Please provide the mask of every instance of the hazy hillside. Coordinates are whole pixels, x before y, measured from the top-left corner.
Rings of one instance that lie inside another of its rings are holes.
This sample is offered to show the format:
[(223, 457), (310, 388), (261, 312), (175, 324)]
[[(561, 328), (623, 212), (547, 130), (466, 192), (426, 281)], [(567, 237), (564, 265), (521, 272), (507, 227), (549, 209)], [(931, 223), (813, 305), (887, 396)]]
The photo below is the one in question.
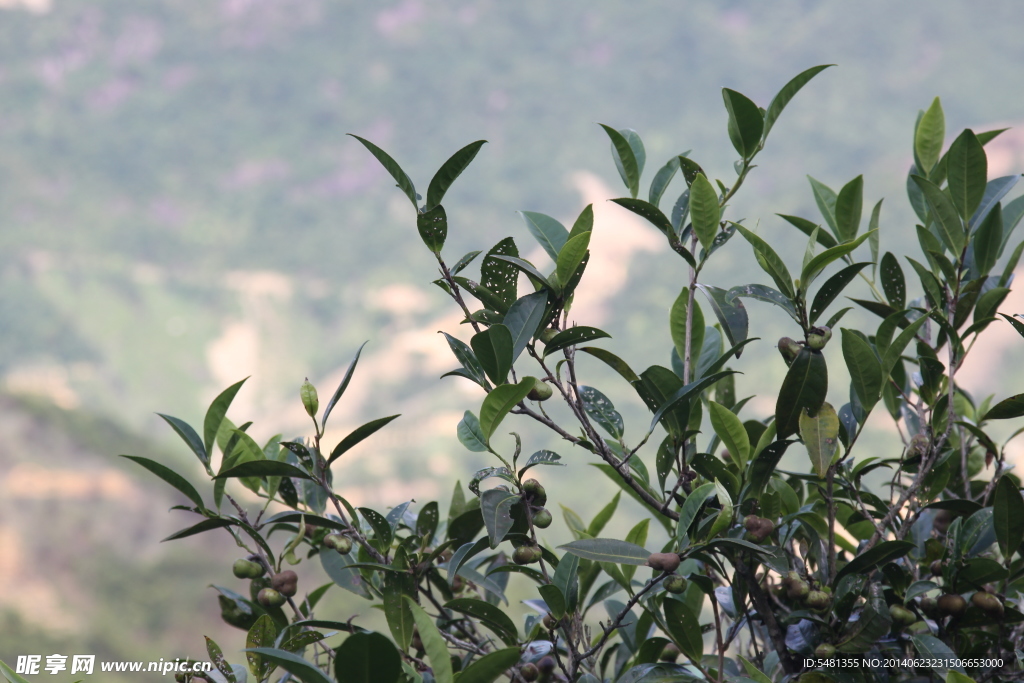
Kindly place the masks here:
[[(449, 153), (475, 139), (490, 141), (445, 199), (452, 228), (445, 254), (450, 260), (514, 234), (524, 254), (536, 249), (515, 211), (535, 209), (569, 222), (590, 201), (598, 208), (589, 299), (577, 301), (576, 315), (613, 333), (609, 347), (637, 364), (667, 363), (670, 343), (663, 311), (680, 289), (681, 269), (654, 232), (604, 200), (624, 193), (598, 122), (639, 130), (647, 146), (646, 182), (668, 157), (688, 149), (712, 174), (730, 180), (733, 160), (720, 88), (728, 85), (764, 105), (783, 83), (808, 66), (833, 62), (787, 108), (744, 191), (730, 209), (798, 254), (805, 240), (773, 215), (779, 212), (818, 218), (805, 174), (837, 187), (863, 172), (866, 203), (884, 197), (882, 248), (900, 252), (913, 238), (913, 223), (903, 190), (915, 114), (937, 95), (944, 100), (948, 134), (1024, 124), (1024, 58), (1018, 2), (847, 3), (650, 0), (642, 3), (344, 0), (2, 0), (0, 12), (0, 382), (11, 395), (0, 400), (0, 429), (8, 445), (0, 459), (0, 486), (39, 498), (0, 500), (0, 541), (21, 551), (0, 558), (0, 577), (87, 555), (79, 573), (54, 572), (38, 585), (47, 613), (13, 601), (0, 605), (24, 616), (0, 621), (3, 646), (44, 638), (27, 614), (71, 620), (103, 605), (103, 646), (166, 654), (202, 603), (196, 594), (224, 560), (183, 569), (154, 546), (176, 524), (154, 493), (111, 456), (160, 443), (189, 465), (156, 410), (199, 422), (207, 401), (227, 385), (252, 374), (231, 415), (262, 437), (306, 429), (296, 390), (307, 375), (328, 394), (361, 342), (369, 340), (356, 379), (334, 418), (336, 431), (396, 411), (404, 417), (341, 462), (353, 502), (446, 499), (454, 475), (466, 482), (480, 462), (453, 438), (458, 417), (482, 398), (460, 379), (436, 379), (455, 364), (437, 330), (458, 326), (441, 292), (429, 284), (436, 265), (415, 234), (413, 210), (377, 163), (347, 132), (367, 137), (391, 152), (422, 188)], [(1024, 131), (1014, 130), (990, 145), (991, 176), (1024, 171)], [(749, 361), (737, 365), (743, 395), (778, 385), (784, 366)], [(723, 284), (765, 280), (743, 248), (708, 274)], [(752, 332), (771, 342), (787, 330), (762, 306), (751, 304)], [(984, 364), (974, 371), (979, 386), (1021, 391)], [(1003, 340), (985, 358), (1019, 361), (1022, 351)], [(70, 626), (53, 643), (83, 643), (95, 633)], [(158, 585), (162, 608), (149, 609), (147, 580)], [(116, 586), (139, 572), (146, 579), (125, 595)], [(564, 503), (586, 509), (588, 493), (579, 489)], [(629, 419), (645, 409), (628, 397), (620, 408)], [(29, 533), (42, 518), (55, 536)], [(618, 380), (593, 367), (615, 393)], [(129, 613), (154, 623), (118, 622)], [(752, 415), (771, 411), (754, 401)]]

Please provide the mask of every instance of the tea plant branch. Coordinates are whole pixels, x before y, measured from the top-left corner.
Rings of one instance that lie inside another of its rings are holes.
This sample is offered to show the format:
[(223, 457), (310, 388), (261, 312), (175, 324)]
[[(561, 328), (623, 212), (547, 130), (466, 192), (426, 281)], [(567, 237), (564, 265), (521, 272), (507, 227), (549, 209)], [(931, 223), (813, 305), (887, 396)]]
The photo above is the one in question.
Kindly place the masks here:
[(478, 323), (472, 318), (472, 314), (461, 295), (460, 289), (448, 267), (439, 253), (435, 253), (444, 280), (450, 289), (450, 295), (463, 311), (471, 325), (476, 333), (482, 332)]
[(754, 572), (746, 562), (746, 558), (739, 558), (735, 565), (738, 572), (745, 583), (758, 614), (764, 622), (770, 638), (778, 654), (781, 663), (785, 672), (791, 674), (797, 673), (800, 668), (788, 652), (785, 635), (776, 620), (770, 601), (757, 582)]
[(592, 647), (578, 655), (577, 661), (585, 661), (600, 651), (604, 646), (609, 638), (620, 626), (622, 621), (645, 594), (649, 592), (667, 577), (672, 574), (664, 571), (662, 574), (651, 579), (629, 599), (623, 608), (608, 625), (602, 624), (602, 635)]
[(716, 638), (718, 658), (718, 675), (717, 679), (719, 683), (723, 683), (725, 648), (722, 637), (722, 625), (717, 597), (713, 590), (709, 596), (713, 609), (715, 624)]

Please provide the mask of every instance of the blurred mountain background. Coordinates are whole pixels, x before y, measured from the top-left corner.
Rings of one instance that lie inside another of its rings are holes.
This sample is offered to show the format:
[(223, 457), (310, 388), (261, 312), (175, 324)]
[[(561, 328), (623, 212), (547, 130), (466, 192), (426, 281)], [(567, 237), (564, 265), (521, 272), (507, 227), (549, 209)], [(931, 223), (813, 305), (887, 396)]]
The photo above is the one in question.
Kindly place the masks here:
[[(725, 183), (734, 177), (720, 88), (733, 87), (763, 106), (790, 77), (814, 64), (838, 64), (813, 80), (786, 109), (747, 183), (730, 209), (797, 262), (806, 238), (773, 214), (794, 214), (820, 221), (805, 175), (837, 188), (863, 173), (866, 213), (883, 196), (882, 249), (902, 254), (916, 243), (904, 185), (916, 112), (941, 96), (949, 135), (1017, 125), (988, 146), (991, 178), (1024, 170), (1024, 48), (1017, 2), (819, 3), (806, 1), (687, 3), (665, 0), (632, 3), (385, 0), (369, 4), (338, 0), (0, 0), (0, 387), (0, 433), (5, 434), (0, 473), (0, 660), (24, 653), (93, 652), (118, 660), (202, 655), (202, 632), (234, 652), (242, 633), (220, 626), (210, 582), (229, 585), (232, 550), (212, 534), (160, 547), (158, 540), (191, 522), (164, 486), (115, 456), (127, 452), (171, 463), (199, 481), (199, 468), (156, 411), (199, 424), (207, 404), (223, 387), (251, 375), (229, 414), (259, 438), (302, 435), (308, 426), (296, 394), (305, 376), (329, 396), (360, 344), (369, 339), (353, 383), (332, 418), (331, 439), (374, 417), (401, 412), (401, 418), (334, 466), (350, 501), (387, 507), (410, 499), (447, 501), (452, 479), (468, 480), (485, 461), (459, 446), (454, 429), (464, 409), (477, 410), (482, 395), (463, 379), (437, 377), (456, 365), (437, 329), (457, 330), (459, 318), (443, 293), (429, 284), (437, 265), (416, 234), (412, 208), (377, 162), (347, 132), (366, 137), (390, 152), (421, 187), (452, 152), (477, 138), (490, 141), (445, 198), (450, 222), (447, 262), (512, 234), (524, 254), (540, 253), (515, 211), (541, 211), (568, 223), (591, 201), (597, 212), (594, 258), (572, 317), (613, 334), (606, 346), (638, 368), (667, 363), (671, 346), (665, 311), (683, 284), (684, 270), (653, 230), (604, 200), (625, 194), (598, 122), (639, 131), (649, 158), (643, 188), (665, 160), (685, 150)], [(784, 373), (772, 340), (794, 330), (757, 302), (749, 304), (752, 335), (765, 338), (736, 363), (739, 396), (775, 390)], [(1023, 350), (1012, 330), (995, 332), (964, 373), (968, 389), (1002, 395), (1019, 392), (1019, 373), (993, 372), (1004, 363), (1018, 368)], [(529, 449), (555, 447), (571, 465), (548, 478), (594, 478), (555, 499), (589, 517), (614, 488), (585, 466), (586, 458), (521, 425)], [(706, 278), (722, 286), (765, 281), (744, 243), (723, 252)], [(583, 365), (629, 419), (645, 413), (630, 390), (598, 365)], [(846, 402), (843, 363), (832, 360), (834, 404)], [(751, 402), (744, 416), (763, 418), (775, 403)], [(873, 324), (869, 314), (853, 311), (845, 324)], [(883, 416), (876, 421), (878, 436), (892, 433)], [(1003, 310), (1024, 310), (1014, 296)]]

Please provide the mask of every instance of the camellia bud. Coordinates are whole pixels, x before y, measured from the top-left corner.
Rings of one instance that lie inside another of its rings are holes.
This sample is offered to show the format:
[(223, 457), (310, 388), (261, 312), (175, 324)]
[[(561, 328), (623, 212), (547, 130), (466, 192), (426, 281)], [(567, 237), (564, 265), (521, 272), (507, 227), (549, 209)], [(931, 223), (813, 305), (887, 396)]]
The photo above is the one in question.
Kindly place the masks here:
[(539, 402), (548, 400), (553, 394), (553, 390), (550, 384), (541, 380), (536, 380), (533, 387), (526, 397), (530, 400)]
[(815, 327), (810, 329), (807, 335), (807, 345), (810, 349), (819, 351), (824, 348), (832, 336), (832, 330), (828, 327)]
[(285, 596), (291, 597), (295, 595), (297, 591), (297, 582), (298, 578), (295, 572), (291, 570), (285, 570), (275, 575), (271, 580), (271, 587)]
[(654, 569), (670, 573), (674, 572), (680, 566), (680, 559), (677, 553), (654, 553), (648, 556), (647, 565)]
[(663, 585), (666, 591), (675, 594), (681, 594), (686, 590), (688, 583), (684, 577), (674, 574), (668, 577), (663, 581)]
[(340, 534), (331, 534), (324, 538), (324, 545), (336, 551), (340, 554), (345, 555), (351, 552), (353, 545), (352, 540), (347, 536)]
[(788, 337), (782, 337), (778, 343), (778, 349), (788, 367), (794, 361), (802, 348), (802, 346), (796, 341)]
[(286, 598), (278, 591), (272, 588), (262, 588), (257, 597), (258, 602), (265, 607), (278, 607), (282, 605), (286, 602)]
[(542, 508), (532, 514), (532, 519), (534, 526), (543, 529), (548, 528), (552, 523), (553, 519), (551, 514), (546, 508)]

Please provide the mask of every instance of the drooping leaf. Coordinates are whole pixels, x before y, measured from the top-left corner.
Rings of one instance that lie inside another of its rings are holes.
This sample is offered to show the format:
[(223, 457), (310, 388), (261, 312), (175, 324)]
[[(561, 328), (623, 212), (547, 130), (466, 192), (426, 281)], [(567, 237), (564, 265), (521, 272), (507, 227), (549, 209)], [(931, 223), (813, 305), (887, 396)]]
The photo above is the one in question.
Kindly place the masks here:
[[(500, 303), (494, 307), (495, 311), (505, 314), (517, 298), (517, 285), (518, 275), (516, 266), (498, 257), (511, 258), (517, 258), (519, 254), (518, 249), (512, 236), (501, 240), (490, 249), (484, 257), (481, 263), (481, 279), (480, 284), (486, 291), (491, 293)], [(490, 307), (492, 303), (485, 298), (480, 300)]]
[(1019, 488), (1010, 477), (1003, 475), (994, 489), (993, 520), (997, 540), (1004, 557), (1009, 559), (1024, 540), (1024, 499)]
[(496, 385), (502, 385), (506, 382), (513, 363), (514, 340), (510, 329), (503, 324), (495, 324), (478, 333), (471, 338), (470, 344), (477, 359), (490, 380)]
[(799, 416), (799, 430), (801, 438), (807, 450), (814, 472), (820, 478), (824, 478), (838, 447), (839, 439), (839, 419), (835, 409), (825, 401), (815, 415), (811, 416), (806, 410), (801, 412)]
[(791, 365), (783, 382), (777, 401), (775, 414), (778, 440), (797, 432), (800, 414), (805, 410), (812, 416), (816, 414), (824, 402), (827, 391), (828, 379), (827, 365), (822, 354), (803, 347)]
[(594, 347), (582, 347), (577, 350), (587, 353), (602, 361), (614, 370), (629, 383), (639, 381), (639, 378), (626, 362), (614, 354), (606, 350)]
[(365, 146), (384, 167), (395, 180), (398, 186), (412, 202), (414, 209), (418, 209), (417, 200), (417, 195), (412, 181), (393, 158), (377, 146), (365, 139), (352, 134), (348, 134)]
[(409, 647), (414, 631), (414, 622), (412, 613), (403, 597), (416, 597), (416, 588), (412, 575), (405, 572), (386, 572), (383, 577), (382, 588), (382, 602), (385, 616), (393, 638), (404, 651)]
[(516, 385), (507, 384), (497, 387), (489, 393), (482, 403), (479, 420), (482, 433), (488, 441), (500, 423), (512, 408), (524, 399), (533, 387), (536, 380), (532, 377), (525, 377)]
[(242, 463), (217, 474), (213, 479), (222, 479), (244, 477), (264, 477), (279, 476), (303, 479), (311, 479), (310, 475), (303, 470), (285, 462), (273, 460), (257, 460)]
[(478, 599), (470, 598), (458, 598), (445, 603), (446, 608), (468, 615), (479, 620), (494, 631), (507, 645), (513, 646), (517, 644), (518, 638), (518, 630), (511, 618), (499, 607)]
[(487, 439), (482, 430), (478, 418), (470, 411), (465, 411), (464, 415), (457, 428), (457, 433), (459, 441), (469, 450), (473, 452), (484, 452), (488, 450)]
[(584, 559), (604, 562), (642, 566), (647, 560), (650, 554), (647, 550), (634, 544), (622, 540), (597, 538), (579, 540), (558, 546), (570, 553)]
[(675, 232), (672, 223), (658, 207), (642, 200), (631, 198), (617, 198), (610, 200), (614, 203), (619, 205), (644, 218), (665, 235), (671, 235)]
[[(746, 310), (740, 298), (729, 298), (730, 293), (723, 289), (709, 285), (697, 284), (697, 288), (706, 296), (731, 345), (735, 347), (747, 339), (749, 322)], [(742, 346), (735, 351), (737, 359), (742, 351)]]
[(364, 632), (351, 634), (335, 652), (335, 675), (338, 683), (396, 683), (402, 674), (401, 656), (393, 644), (382, 634), (371, 632)]
[(897, 310), (901, 310), (905, 307), (906, 299), (906, 286), (905, 277), (897, 259), (891, 252), (886, 252), (882, 258), (880, 276), (883, 289), (887, 299), (892, 307)]
[(868, 343), (860, 336), (845, 327), (842, 331), (842, 347), (844, 358), (851, 376), (851, 381), (855, 392), (865, 411), (869, 412), (878, 400), (883, 382), (882, 369), (877, 357)]
[(983, 419), (988, 420), (1009, 419), (1019, 417), (1024, 415), (1024, 394), (1017, 394), (1001, 401), (987, 411)]
[(836, 584), (845, 576), (853, 574), (864, 574), (886, 563), (903, 557), (912, 551), (916, 546), (912, 541), (885, 541), (858, 555), (837, 572)]
[(194, 503), (200, 510), (204, 510), (205, 506), (200, 495), (193, 485), (175, 471), (155, 461), (140, 456), (120, 455), (139, 464), (172, 486)]
[(487, 530), (491, 549), (497, 548), (513, 525), (511, 514), (512, 507), (521, 499), (519, 495), (502, 488), (486, 490), (481, 495), (481, 510)]
[(157, 413), (161, 418), (165, 420), (190, 448), (196, 455), (205, 467), (209, 467), (209, 454), (204, 445), (203, 441), (189, 424), (178, 418), (163, 414)]
[(499, 255), (495, 255), (494, 259), (509, 263), (517, 269), (529, 276), (545, 287), (553, 291), (560, 291), (560, 287), (555, 287), (535, 266), (526, 260), (511, 256)]
[[(447, 333), (441, 332), (445, 337), (451, 350), (473, 381), (483, 387), (486, 385), (486, 376), (483, 368), (470, 346), (460, 340), (455, 338)], [(329, 405), (328, 409), (333, 406)]]
[(462, 671), (458, 679), (459, 683), (493, 683), (518, 662), (520, 658), (520, 647), (509, 647), (504, 649), (493, 651), (479, 658)]
[(666, 599), (663, 606), (668, 634), (685, 655), (696, 661), (700, 661), (703, 651), (703, 638), (701, 628), (697, 617), (684, 601), (673, 599)]
[(653, 416), (649, 430), (652, 431), (660, 420), (668, 411), (672, 410), (682, 403), (688, 401), (724, 377), (736, 373), (730, 370), (703, 377), (682, 387), (659, 405)]
[(783, 309), (799, 325), (800, 319), (793, 301), (774, 288), (759, 284), (736, 285), (726, 293), (726, 300), (730, 301), (743, 297), (750, 298), (775, 305)]

